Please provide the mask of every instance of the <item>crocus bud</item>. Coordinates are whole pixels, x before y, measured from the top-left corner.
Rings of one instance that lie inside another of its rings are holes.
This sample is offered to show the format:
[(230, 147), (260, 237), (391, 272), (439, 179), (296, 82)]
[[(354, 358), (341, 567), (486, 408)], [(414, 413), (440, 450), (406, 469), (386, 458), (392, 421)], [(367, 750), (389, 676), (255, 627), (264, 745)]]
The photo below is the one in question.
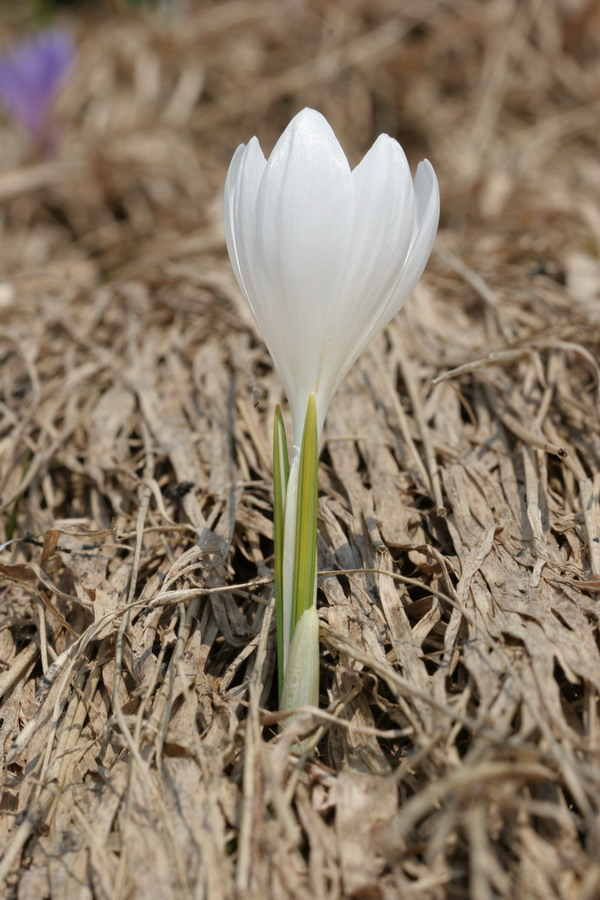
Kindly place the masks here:
[(353, 171), (327, 120), (315, 110), (305, 109), (292, 120), (266, 160), (256, 138), (236, 149), (225, 184), (225, 225), (227, 246), (235, 274), (280, 375), (292, 410), (295, 447), (299, 447), (309, 394), (315, 393), (319, 434), (332, 396), (360, 353), (402, 307), (418, 282), (431, 252), (439, 217), (439, 190), (434, 170), (427, 160), (419, 164), (414, 182), (404, 153), (397, 141), (382, 134)]

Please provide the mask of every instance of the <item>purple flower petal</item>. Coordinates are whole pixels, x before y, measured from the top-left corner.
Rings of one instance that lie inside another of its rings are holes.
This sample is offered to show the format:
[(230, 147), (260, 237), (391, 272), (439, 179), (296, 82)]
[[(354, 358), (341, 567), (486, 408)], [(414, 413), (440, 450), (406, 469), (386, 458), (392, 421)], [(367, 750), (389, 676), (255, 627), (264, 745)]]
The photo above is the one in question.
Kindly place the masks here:
[(55, 98), (75, 59), (75, 46), (69, 33), (56, 29), (41, 33), (38, 37), (19, 43), (0, 56), (0, 94), (7, 108), (29, 133), (40, 135), (45, 129)]

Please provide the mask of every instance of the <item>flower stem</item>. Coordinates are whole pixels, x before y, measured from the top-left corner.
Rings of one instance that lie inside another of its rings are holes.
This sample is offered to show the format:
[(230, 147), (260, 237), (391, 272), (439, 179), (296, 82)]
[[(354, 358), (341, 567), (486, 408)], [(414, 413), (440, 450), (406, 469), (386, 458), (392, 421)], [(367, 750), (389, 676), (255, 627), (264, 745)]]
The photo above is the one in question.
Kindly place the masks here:
[(314, 606), (316, 597), (317, 520), (318, 484), (318, 431), (315, 393), (310, 393), (303, 432), (299, 467), (298, 498), (295, 539), (292, 628), (295, 628), (305, 612)]
[(292, 709), (299, 705), (318, 704), (319, 685), (318, 620), (315, 607), (316, 591), (318, 468), (318, 428), (315, 394), (309, 395), (300, 451), (295, 445), (287, 474), (287, 484), (283, 514), (281, 501), (285, 467), (282, 445), (284, 434), (282, 421), (276, 418), (274, 439), (276, 580), (276, 601), (280, 698), (280, 709)]
[(278, 404), (275, 409), (273, 444), (274, 509), (274, 568), (276, 612), (278, 679), (278, 696), (282, 696), (285, 667), (285, 654), (284, 645), (285, 625), (283, 581), (284, 533), (285, 501), (289, 475), (289, 463), (285, 427), (280, 408)]
[(281, 629), (283, 633), (283, 659), (282, 674), (286, 670), (289, 648), (295, 624), (293, 617), (293, 595), (298, 497), (298, 482), (300, 455), (298, 449), (294, 446), (291, 458), (285, 500), (283, 531), (282, 569), (281, 588), (282, 597), (280, 603), (282, 610)]

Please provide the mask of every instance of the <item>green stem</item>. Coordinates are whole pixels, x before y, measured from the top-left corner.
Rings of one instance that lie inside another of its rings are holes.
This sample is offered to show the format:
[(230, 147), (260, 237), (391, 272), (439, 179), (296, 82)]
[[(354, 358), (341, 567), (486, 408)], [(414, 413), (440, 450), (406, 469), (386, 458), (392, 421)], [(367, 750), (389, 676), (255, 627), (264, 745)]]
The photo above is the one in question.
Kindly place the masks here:
[(318, 436), (316, 402), (315, 393), (310, 393), (303, 432), (299, 467), (298, 496), (296, 520), (294, 566), (292, 627), (295, 627), (305, 612), (315, 604), (316, 594), (318, 474)]
[(289, 648), (295, 626), (295, 621), (293, 616), (294, 602), (294, 591), (295, 555), (298, 499), (298, 484), (300, 455), (298, 450), (294, 446), (289, 472), (285, 502), (282, 571), (283, 649), (284, 664), (282, 670), (285, 674)]
[(274, 506), (274, 569), (276, 612), (278, 683), (278, 696), (282, 696), (285, 667), (285, 641), (286, 619), (284, 610), (283, 574), (285, 501), (289, 475), (289, 462), (285, 427), (280, 408), (277, 404), (275, 411), (273, 444)]
[(283, 690), (280, 694), (280, 709), (285, 710), (308, 704), (318, 705), (319, 685), (318, 617), (315, 608), (316, 594), (318, 476), (318, 429), (315, 394), (309, 395), (300, 451), (295, 447), (289, 470), (285, 506), (281, 587), (282, 595), (281, 607), (283, 612), (283, 654), (285, 662)]

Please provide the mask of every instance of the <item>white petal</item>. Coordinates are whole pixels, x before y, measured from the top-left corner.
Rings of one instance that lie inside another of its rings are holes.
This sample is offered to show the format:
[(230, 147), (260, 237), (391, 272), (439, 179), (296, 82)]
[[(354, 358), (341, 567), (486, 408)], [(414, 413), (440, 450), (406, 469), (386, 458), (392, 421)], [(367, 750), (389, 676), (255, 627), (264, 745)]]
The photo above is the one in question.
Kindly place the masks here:
[(439, 187), (435, 173), (429, 161), (425, 160), (418, 164), (415, 180), (415, 224), (411, 243), (403, 269), (378, 317), (364, 337), (359, 352), (383, 329), (409, 298), (421, 276), (429, 258), (436, 235), (439, 219), (440, 204)]
[(260, 182), (266, 167), (266, 161), (256, 137), (252, 139), (241, 153), (232, 201), (232, 218), (237, 258), (241, 279), (240, 286), (246, 295), (251, 309), (258, 321), (256, 272), (253, 259), (256, 224), (256, 200)]
[(239, 173), (245, 145), (241, 144), (236, 150), (229, 167), (224, 188), (224, 228), (227, 248), (234, 273), (242, 291), (246, 294), (239, 265), (235, 234), (236, 230), (234, 219), (234, 203)]
[[(431, 253), (439, 222), (440, 206), (439, 185), (433, 168), (427, 159), (418, 164), (415, 183), (416, 217), (415, 232), (401, 276), (395, 287), (390, 303), (394, 308), (387, 320), (401, 308), (412, 293), (423, 272)], [(384, 316), (388, 313), (389, 309), (385, 309)]]
[(277, 143), (270, 157), (258, 191), (255, 254), (256, 283), (261, 292), (257, 316), (261, 321), (271, 319), (274, 310), (277, 320), (265, 328), (265, 338), (279, 370), (289, 397), (296, 427), (303, 412), (299, 407), (310, 391), (317, 390), (323, 358), (322, 351), (323, 333), (329, 322), (328, 311), (336, 302), (344, 276), (351, 242), (354, 216), (354, 190), (348, 162), (332, 130), (322, 115), (312, 110), (305, 110), (294, 118)]
[(414, 190), (409, 166), (404, 153), (398, 142), (386, 135), (381, 135), (353, 172), (356, 205), (354, 234), (345, 287), (348, 295), (357, 295), (367, 308), (362, 315), (362, 319), (372, 315), (382, 297), (386, 296), (400, 274), (411, 242), (414, 228)]
[[(355, 224), (350, 257), (335, 319), (330, 324), (330, 348), (327, 354), (326, 379), (328, 392), (330, 396), (357, 357), (364, 342), (365, 335), (370, 332), (401, 273), (413, 236), (415, 221), (414, 189), (408, 163), (400, 145), (387, 135), (381, 135), (352, 174), (355, 187)], [(340, 326), (344, 333), (344, 342), (339, 339)]]

